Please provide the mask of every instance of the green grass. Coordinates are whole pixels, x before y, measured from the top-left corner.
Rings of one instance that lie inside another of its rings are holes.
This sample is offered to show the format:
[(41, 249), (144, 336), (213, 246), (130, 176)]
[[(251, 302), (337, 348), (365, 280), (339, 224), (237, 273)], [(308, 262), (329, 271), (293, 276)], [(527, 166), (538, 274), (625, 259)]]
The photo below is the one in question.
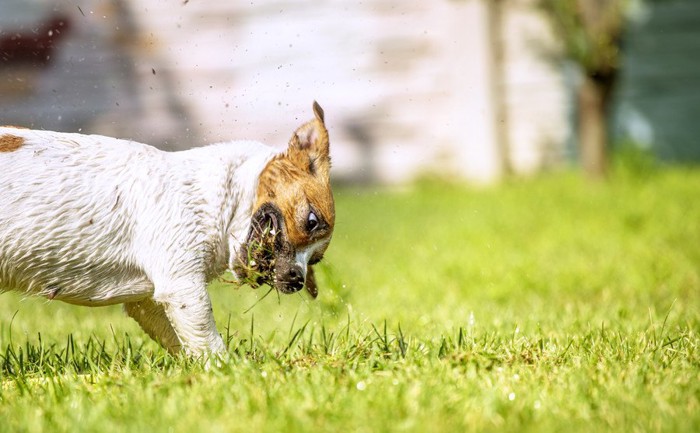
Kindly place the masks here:
[(229, 431), (253, 432), (510, 431), (700, 431), (700, 171), (678, 168), (657, 170), (643, 176), (627, 170), (605, 183), (588, 183), (571, 174), (560, 174), (480, 189), (427, 181), (406, 189), (387, 191), (345, 189), (337, 192), (337, 228), (327, 258), (318, 271), (320, 294), (315, 302), (302, 295), (262, 297), (268, 289), (235, 288), (221, 282), (211, 287), (219, 328), (229, 341), (231, 357), (219, 367), (206, 369), (201, 362), (170, 358), (115, 307), (86, 309), (10, 293), (0, 296), (0, 431), (152, 431), (156, 432)]

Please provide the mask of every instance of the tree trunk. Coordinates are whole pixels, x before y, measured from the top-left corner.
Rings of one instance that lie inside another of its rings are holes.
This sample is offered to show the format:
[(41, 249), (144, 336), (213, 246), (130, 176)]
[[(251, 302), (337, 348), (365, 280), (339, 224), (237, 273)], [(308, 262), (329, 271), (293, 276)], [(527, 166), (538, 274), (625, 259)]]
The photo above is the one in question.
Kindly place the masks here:
[(488, 26), (488, 36), (490, 57), (489, 62), (490, 82), (494, 113), (494, 131), (500, 174), (504, 176), (511, 175), (513, 171), (508, 133), (508, 114), (506, 98), (505, 60), (503, 30), (503, 25), (505, 10), (504, 0), (486, 0), (486, 7)]
[(606, 115), (609, 90), (605, 83), (586, 74), (579, 89), (579, 140), (581, 164), (585, 173), (591, 178), (598, 179), (605, 177), (607, 170), (607, 130)]

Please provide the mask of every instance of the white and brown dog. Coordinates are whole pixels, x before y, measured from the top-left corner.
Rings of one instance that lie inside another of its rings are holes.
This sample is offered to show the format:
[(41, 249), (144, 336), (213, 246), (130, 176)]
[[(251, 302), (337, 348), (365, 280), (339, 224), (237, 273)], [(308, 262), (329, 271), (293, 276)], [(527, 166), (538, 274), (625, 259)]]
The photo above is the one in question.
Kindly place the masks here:
[(178, 152), (164, 152), (144, 144), (95, 135), (85, 135), (0, 127), (0, 290), (17, 290), (79, 305), (94, 306), (124, 303), (126, 313), (137, 321), (146, 333), (174, 354), (181, 351), (193, 355), (222, 352), (226, 349), (215, 324), (206, 284), (229, 269), (243, 282), (254, 284), (268, 283), (282, 293), (293, 293), (305, 286), (315, 297), (316, 289), (311, 266), (321, 260), (331, 238), (335, 220), (334, 203), (329, 181), (329, 140), (322, 109), (314, 102), (315, 119), (297, 129), (284, 153), (254, 141), (229, 142)]

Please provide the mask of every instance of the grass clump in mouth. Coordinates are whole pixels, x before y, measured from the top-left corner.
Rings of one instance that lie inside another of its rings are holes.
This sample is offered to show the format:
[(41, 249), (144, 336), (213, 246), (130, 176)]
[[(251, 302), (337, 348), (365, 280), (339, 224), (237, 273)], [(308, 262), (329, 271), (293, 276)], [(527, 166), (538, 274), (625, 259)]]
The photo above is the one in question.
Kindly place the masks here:
[(263, 226), (259, 224), (253, 224), (247, 243), (243, 245), (233, 270), (238, 278), (240, 284), (256, 288), (264, 284), (272, 284), (274, 278), (276, 231), (272, 228), (272, 224), (268, 223)]

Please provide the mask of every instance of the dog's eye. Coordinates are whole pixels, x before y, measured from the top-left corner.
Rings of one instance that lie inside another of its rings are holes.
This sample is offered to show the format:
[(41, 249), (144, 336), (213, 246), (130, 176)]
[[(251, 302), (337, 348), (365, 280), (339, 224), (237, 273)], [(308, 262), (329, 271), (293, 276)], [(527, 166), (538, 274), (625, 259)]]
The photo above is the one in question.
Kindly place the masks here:
[(316, 215), (313, 211), (310, 211), (307, 220), (306, 229), (310, 232), (315, 230), (319, 225), (318, 217)]

